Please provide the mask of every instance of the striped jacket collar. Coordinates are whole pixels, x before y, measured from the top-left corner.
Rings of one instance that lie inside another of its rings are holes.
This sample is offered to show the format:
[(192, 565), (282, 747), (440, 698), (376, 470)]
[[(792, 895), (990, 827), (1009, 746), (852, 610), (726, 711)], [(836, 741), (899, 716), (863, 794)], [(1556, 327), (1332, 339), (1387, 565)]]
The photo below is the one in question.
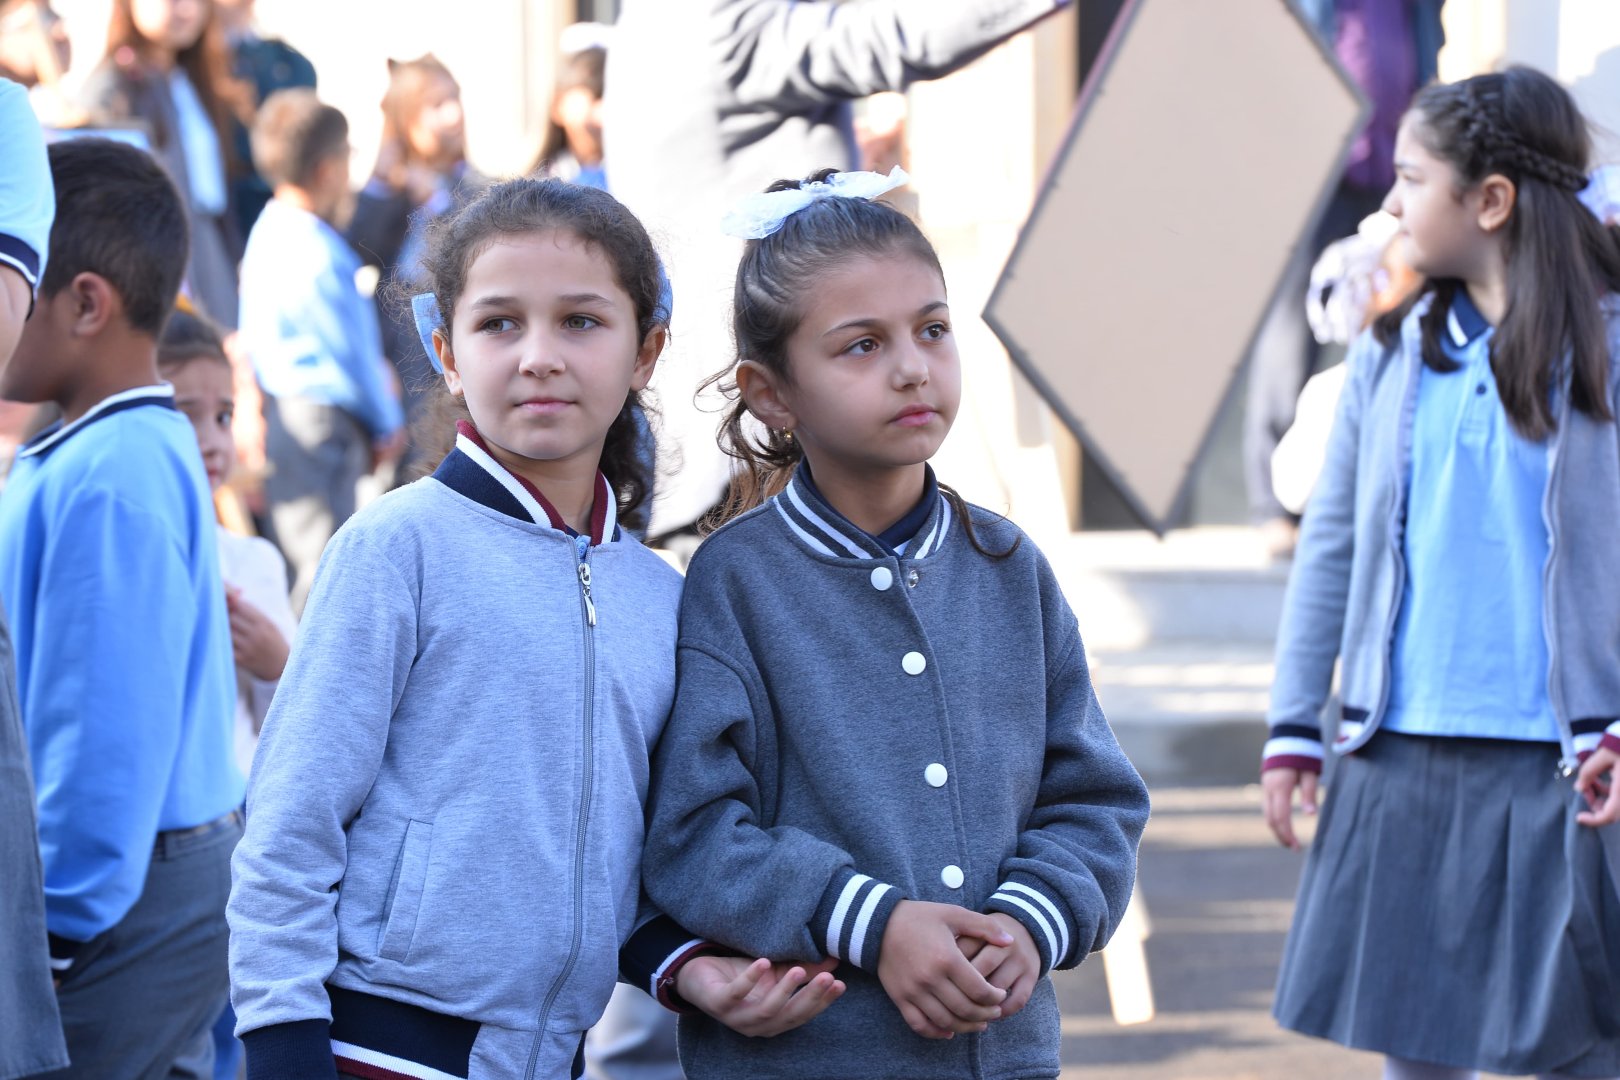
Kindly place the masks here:
[(168, 383), (135, 388), (109, 396), (90, 408), (85, 414), (71, 424), (64, 425), (59, 422), (46, 428), (16, 451), (19, 459), (45, 455), (97, 421), (126, 410), (146, 406), (155, 406), (174, 409), (174, 390)]
[[(570, 536), (578, 536), (536, 486), (499, 463), (473, 425), (466, 421), (458, 421), (456, 445), (433, 474), (433, 478), (462, 495), (491, 509), (518, 520), (551, 527)], [(598, 472), (597, 492), (592, 511), (590, 545), (599, 545), (607, 539), (618, 542), (622, 537), (617, 521), (616, 498), (605, 476)]]
[(905, 559), (924, 559), (938, 552), (949, 533), (954, 515), (950, 503), (941, 492), (931, 466), (927, 468), (924, 495), (919, 505), (929, 505), (927, 515), (915, 533), (890, 547), (881, 540), (861, 530), (823, 500), (808, 481), (801, 465), (784, 490), (769, 501), (796, 537), (818, 554), (836, 558), (867, 560), (894, 557)]

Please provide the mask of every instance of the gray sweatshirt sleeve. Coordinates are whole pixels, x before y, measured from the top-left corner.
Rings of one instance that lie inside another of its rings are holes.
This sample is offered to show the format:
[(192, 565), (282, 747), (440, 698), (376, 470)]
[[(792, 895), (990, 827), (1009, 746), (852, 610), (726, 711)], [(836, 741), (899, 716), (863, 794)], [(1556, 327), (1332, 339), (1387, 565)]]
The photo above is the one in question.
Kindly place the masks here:
[(1320, 476), (1307, 504), (1278, 632), (1274, 679), (1268, 721), (1271, 729), (1263, 754), (1262, 770), (1281, 766), (1320, 771), (1322, 756), (1319, 715), (1330, 691), (1340, 648), (1351, 576), (1361, 419), (1369, 369), (1382, 350), (1369, 331), (1358, 338), (1345, 362), (1350, 370), (1341, 395)]
[[(1096, 697), (1074, 615), (1061, 600), (1048, 620), (1050, 655), (1060, 657), (1049, 669), (1047, 693), (1047, 747), (1036, 802), (1012, 855), (1001, 863), (1001, 883), (985, 908), (1017, 919), (1028, 929), (1041, 955), (1043, 971), (1074, 966), (1106, 944), (1123, 916), (1134, 886), (1138, 844), (1149, 814), (1149, 797), (1144, 783), (1119, 746)], [(1056, 591), (1056, 582), (1043, 564), (1043, 587)]]
[(412, 665), (417, 643), (415, 591), (369, 536), (352, 526), (340, 532), (327, 547), (296, 641), (263, 731), (248, 790), (246, 831), (233, 857), (233, 886), (229, 902), (231, 998), (238, 1017), (237, 1034), (294, 1022), (331, 1019), (325, 983), (338, 961), (336, 903), (347, 860), (347, 830), (378, 775), (391, 719)]
[[(663, 911), (694, 933), (754, 956), (812, 961), (830, 952), (874, 972), (887, 919), (902, 896), (896, 888), (855, 873), (850, 854), (795, 827), (763, 827), (761, 791), (754, 775), (774, 757), (768, 725), (754, 719), (773, 715), (770, 702), (760, 682), (717, 650), (685, 641), (677, 653), (678, 688), (674, 710), (655, 754), (643, 879), (650, 897)], [(851, 936), (852, 901), (863, 905), (858, 934)]]
[(718, 58), (735, 99), (744, 106), (796, 113), (885, 91), (901, 91), (912, 83), (947, 76), (1040, 19), (1066, 6), (1067, 0), (860, 0), (844, 3), (806, 3), (793, 0), (719, 0), (710, 14), (717, 29)]

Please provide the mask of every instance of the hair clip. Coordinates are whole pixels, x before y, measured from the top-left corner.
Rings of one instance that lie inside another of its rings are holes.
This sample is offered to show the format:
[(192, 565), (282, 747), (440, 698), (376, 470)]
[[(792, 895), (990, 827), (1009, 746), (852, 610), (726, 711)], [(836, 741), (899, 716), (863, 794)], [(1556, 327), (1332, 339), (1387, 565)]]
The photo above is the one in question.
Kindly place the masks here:
[(872, 200), (909, 182), (908, 174), (896, 165), (887, 176), (873, 172), (842, 172), (831, 175), (824, 181), (806, 183), (797, 188), (750, 195), (722, 220), (721, 227), (724, 234), (742, 239), (761, 239), (778, 231), (788, 218), (822, 199), (834, 197)]
[(436, 372), (443, 374), (444, 370), (433, 342), (433, 331), (442, 328), (443, 323), (436, 296), (432, 291), (413, 295), (411, 302), (413, 316), (417, 332), (428, 359)]

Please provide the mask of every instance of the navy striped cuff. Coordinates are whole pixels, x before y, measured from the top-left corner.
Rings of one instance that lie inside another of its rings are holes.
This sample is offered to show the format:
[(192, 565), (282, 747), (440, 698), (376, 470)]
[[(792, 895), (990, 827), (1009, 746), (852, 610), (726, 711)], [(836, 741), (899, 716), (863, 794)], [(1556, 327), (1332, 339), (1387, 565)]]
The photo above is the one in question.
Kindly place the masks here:
[(285, 1080), (290, 1077), (297, 1077), (301, 1080), (336, 1080), (337, 1074), (328, 1021), (321, 1019), (310, 1019), (268, 1026), (246, 1032), (240, 1036), (245, 1048), (247, 1080)]
[(643, 990), (671, 1011), (680, 1012), (696, 1011), (674, 990), (679, 971), (689, 961), (703, 954), (722, 953), (733, 955), (732, 951), (693, 935), (668, 916), (661, 914), (648, 920), (636, 929), (620, 950), (620, 975), (622, 980)]
[(1296, 768), (1303, 771), (1318, 772), (1322, 770), (1323, 749), (1320, 730), (1315, 726), (1282, 723), (1271, 726), (1269, 736), (1262, 752), (1261, 772), (1280, 767)]
[(1061, 902), (1052, 896), (1042, 882), (1028, 875), (1016, 874), (998, 887), (984, 907), (987, 912), (1005, 914), (1018, 920), (1030, 933), (1041, 956), (1041, 974), (1045, 975), (1054, 968), (1064, 965), (1073, 950), (1074, 936), (1072, 921), (1067, 915)]
[(812, 920), (811, 929), (816, 945), (826, 954), (845, 961), (871, 973), (877, 972), (883, 934), (888, 920), (899, 901), (905, 899), (895, 887), (846, 868), (838, 873), (826, 891)]
[(41, 265), (41, 259), (29, 244), (18, 238), (5, 233), (0, 233), (0, 265), (9, 266), (22, 275), (29, 285), (31, 293), (38, 288)]

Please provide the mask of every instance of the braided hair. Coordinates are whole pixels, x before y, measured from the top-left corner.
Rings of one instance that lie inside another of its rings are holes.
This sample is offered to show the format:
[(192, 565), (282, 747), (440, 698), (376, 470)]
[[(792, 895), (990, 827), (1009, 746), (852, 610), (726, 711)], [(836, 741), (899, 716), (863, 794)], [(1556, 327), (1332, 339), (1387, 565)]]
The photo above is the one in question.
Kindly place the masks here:
[[(1607, 330), (1599, 302), (1603, 293), (1620, 291), (1620, 231), (1602, 225), (1576, 196), (1585, 187), (1592, 146), (1585, 119), (1566, 90), (1551, 78), (1531, 68), (1519, 66), (1455, 83), (1430, 85), (1416, 95), (1407, 118), (1416, 137), (1430, 153), (1450, 164), (1456, 173), (1458, 198), (1494, 174), (1513, 182), (1516, 196), (1504, 232), (1508, 305), (1491, 344), (1491, 363), (1505, 411), (1517, 430), (1528, 439), (1542, 440), (1555, 431), (1554, 389), (1567, 382), (1572, 406), (1594, 419), (1613, 419), (1608, 397), (1609, 354)], [(1398, 339), (1402, 322), (1424, 295), (1434, 300), (1420, 320), (1422, 361), (1435, 372), (1451, 372), (1459, 367), (1442, 348), (1449, 310), (1463, 282), (1448, 278), (1427, 278), (1406, 302), (1374, 322), (1374, 335), (1386, 347)]]

